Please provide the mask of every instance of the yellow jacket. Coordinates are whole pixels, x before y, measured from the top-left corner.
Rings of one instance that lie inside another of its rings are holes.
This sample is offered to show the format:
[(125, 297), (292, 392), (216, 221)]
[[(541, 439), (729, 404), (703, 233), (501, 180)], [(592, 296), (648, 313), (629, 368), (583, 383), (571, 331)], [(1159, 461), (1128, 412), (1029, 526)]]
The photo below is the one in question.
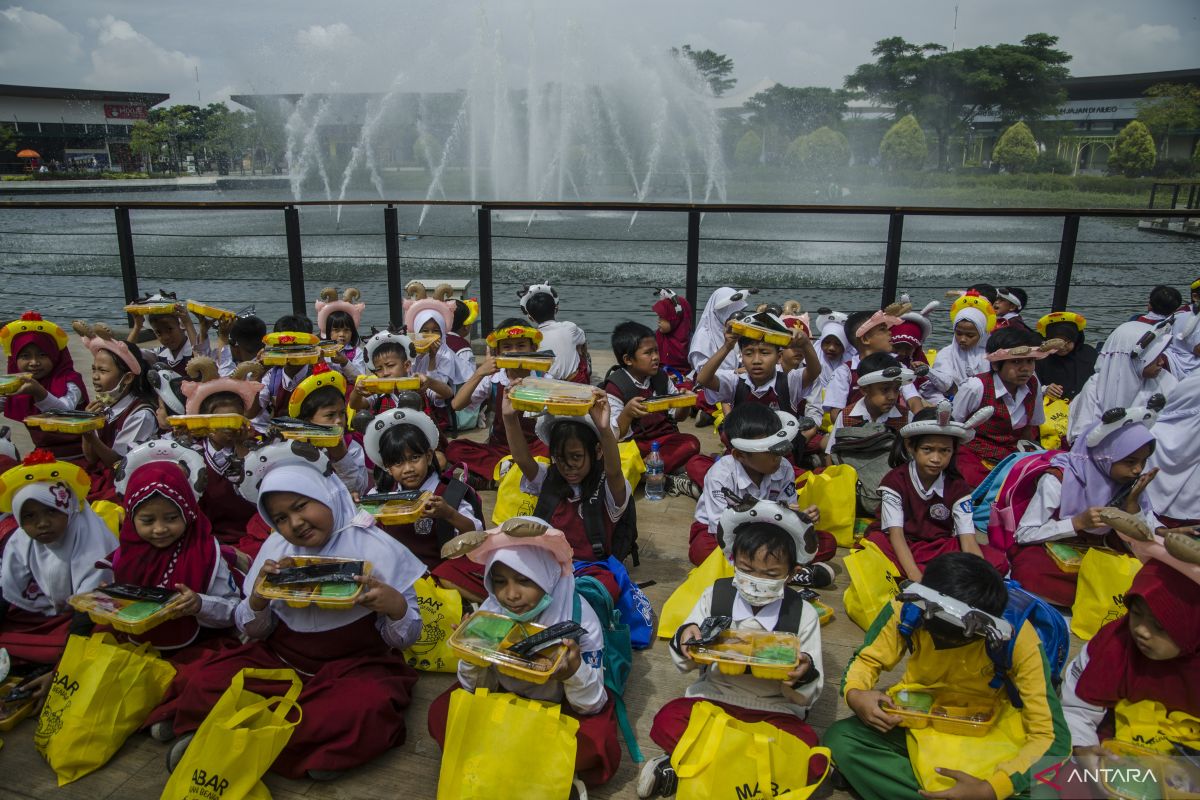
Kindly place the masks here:
[[(1058, 697), (1051, 685), (1048, 665), (1035, 629), (1027, 622), (1018, 633), (1009, 676), (1019, 691), (1023, 706), (1021, 714), (1027, 741), (1016, 757), (999, 765), (996, 773), (987, 778), (999, 800), (1030, 789), (1030, 768), (1038, 759), (1048, 756), (1066, 758), (1070, 752), (1070, 736)], [(911, 638), (912, 650), (901, 682), (934, 689), (945, 687), (958, 692), (991, 695), (997, 691), (988, 686), (995, 673), (995, 667), (982, 639), (958, 648), (937, 650), (925, 629), (919, 629)], [(893, 669), (906, 654), (907, 642), (898, 629), (900, 603), (894, 600), (879, 616), (867, 633), (864, 643), (847, 665), (842, 684), (842, 697), (852, 690), (873, 690), (881, 673)], [(1009, 701), (1001, 690), (1001, 702)]]

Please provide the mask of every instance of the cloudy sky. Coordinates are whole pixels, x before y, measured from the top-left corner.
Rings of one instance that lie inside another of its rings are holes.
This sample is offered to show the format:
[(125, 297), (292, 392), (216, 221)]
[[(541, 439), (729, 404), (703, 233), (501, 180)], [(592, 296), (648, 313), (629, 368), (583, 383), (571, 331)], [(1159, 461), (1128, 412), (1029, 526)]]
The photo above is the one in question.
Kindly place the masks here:
[(869, 60), (872, 43), (886, 36), (965, 47), (1018, 40), (1031, 31), (1059, 35), (1061, 47), (1073, 54), (1072, 74), (1090, 75), (1200, 67), (1200, 0), (755, 0), (747, 2), (696, 0), (556, 0), (386, 0), (204, 0), (33, 0), (7, 6), (0, 0), (0, 79), (6, 83), (170, 92), (173, 102), (214, 101), (239, 92), (290, 92), (311, 90), (376, 91), (400, 82), (416, 89), (443, 90), (465, 86), (480, 47), (496, 54), (489, 62), (518, 74), (535, 58), (542, 75), (553, 75), (555, 59), (580, 59), (599, 74), (613, 67), (605, 55), (618, 48), (631, 53), (654, 52), (686, 42), (732, 56), (740, 91), (768, 78), (790, 85), (838, 86), (855, 65)]

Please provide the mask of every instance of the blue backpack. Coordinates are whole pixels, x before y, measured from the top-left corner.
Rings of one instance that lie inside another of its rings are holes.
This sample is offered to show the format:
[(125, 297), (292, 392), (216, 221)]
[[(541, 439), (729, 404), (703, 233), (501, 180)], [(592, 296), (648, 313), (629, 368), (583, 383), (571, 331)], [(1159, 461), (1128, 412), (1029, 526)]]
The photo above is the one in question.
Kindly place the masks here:
[(995, 466), (972, 493), (973, 517), (975, 528), (980, 531), (987, 531), (989, 525), (991, 508), (1009, 472), (1018, 461), (1031, 456), (1038, 455), (1041, 451), (1018, 452), (1008, 455)]
[[(1024, 623), (1029, 620), (1037, 634), (1050, 669), (1051, 684), (1056, 688), (1060, 685), (1069, 650), (1070, 638), (1068, 626), (1062, 614), (1040, 598), (1024, 590), (1018, 582), (1010, 579), (1005, 581), (1008, 592), (1008, 602), (1002, 617), (1012, 625), (1014, 633), (1010, 640), (987, 645), (987, 652), (993, 663), (994, 675), (988, 686), (994, 689), (1004, 688), (1013, 706), (1018, 709), (1024, 707), (1019, 692), (1010, 676), (1016, 639)], [(907, 603), (902, 606), (899, 629), (911, 649), (911, 635), (922, 622), (921, 609), (914, 604)]]
[(637, 584), (633, 581), (623, 563), (613, 555), (606, 559), (592, 562), (574, 561), (574, 568), (578, 576), (578, 571), (589, 566), (596, 566), (604, 568), (612, 574), (618, 586), (618, 597), (616, 601), (616, 609), (622, 622), (629, 627), (631, 644), (634, 649), (644, 649), (649, 647), (654, 638), (654, 614), (652, 604)]
[(573, 620), (578, 623), (582, 618), (581, 597), (589, 604), (599, 619), (603, 635), (604, 649), (603, 662), (604, 684), (613, 698), (618, 724), (630, 755), (636, 764), (644, 761), (633, 727), (630, 723), (623, 697), (624, 691), (632, 666), (632, 649), (629, 626), (623, 623), (608, 589), (595, 577), (583, 576), (575, 578), (576, 592), (574, 598)]

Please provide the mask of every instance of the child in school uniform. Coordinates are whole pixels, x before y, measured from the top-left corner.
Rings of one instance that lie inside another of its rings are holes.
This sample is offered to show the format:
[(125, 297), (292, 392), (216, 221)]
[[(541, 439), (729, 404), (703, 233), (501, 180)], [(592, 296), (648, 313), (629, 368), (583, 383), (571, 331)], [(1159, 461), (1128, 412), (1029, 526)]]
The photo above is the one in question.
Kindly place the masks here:
[(977, 543), (972, 513), (971, 488), (957, 473), (955, 466), (956, 450), (974, 437), (976, 429), (993, 411), (982, 409), (963, 424), (952, 420), (950, 402), (944, 401), (936, 408), (923, 409), (900, 432), (911, 460), (888, 473), (880, 483), (880, 518), (868, 528), (867, 538), (880, 548), (909, 580), (920, 581), (925, 564), (941, 553), (963, 551), (984, 557), (1002, 574), (1008, 571), (1007, 557), (999, 549)]
[[(1070, 752), (1070, 738), (1037, 631), (1028, 620), (1015, 632), (1011, 666), (1006, 676), (1019, 694), (1021, 726), (1024, 739), (1018, 749), (985, 774), (969, 774), (951, 757), (938, 767), (938, 778), (951, 786), (925, 786), (913, 767), (905, 729), (896, 726), (903, 720), (888, 711), (896, 706), (892, 696), (875, 688), (881, 673), (894, 669), (907, 654), (901, 684), (933, 690), (952, 688), (957, 692), (995, 698), (1001, 714), (1009, 696), (988, 686), (997, 670), (987, 650), (986, 633), (999, 630), (1009, 595), (1002, 577), (984, 560), (967, 553), (945, 553), (928, 562), (919, 590), (926, 603), (911, 603), (918, 615), (914, 631), (907, 615), (904, 635), (900, 626), (906, 601), (895, 600), (883, 608), (845, 670), (841, 692), (854, 715), (833, 723), (822, 740), (831, 750), (839, 773), (863, 800), (898, 800), (902, 798), (996, 798), (1028, 795), (1032, 781), (1031, 768), (1042, 758), (1064, 759)], [(989, 621), (968, 633), (964, 623), (950, 621), (933, 607), (942, 596), (970, 607), (974, 622)]]
[(1038, 320), (1037, 332), (1046, 339), (1056, 339), (1063, 342), (1062, 346), (1037, 363), (1036, 372), (1039, 381), (1044, 387), (1045, 397), (1072, 402), (1095, 371), (1098, 354), (1097, 350), (1085, 341), (1086, 318), (1075, 312), (1063, 311), (1049, 313)]
[(367, 363), (363, 349), (360, 345), (359, 323), (366, 304), (359, 302), (361, 294), (357, 288), (347, 288), (340, 299), (335, 288), (329, 287), (322, 290), (320, 297), (314, 304), (317, 315), (317, 328), (324, 339), (341, 344), (343, 349), (330, 359), (350, 382), (368, 371)]
[[(177, 305), (175, 313), (149, 315), (149, 324), (159, 344), (147, 351), (147, 362), (161, 365), (182, 374), (186, 369), (187, 364), (194, 355), (208, 355), (208, 343), (200, 341), (198, 332), (184, 304), (178, 302), (174, 293), (161, 292), (139, 299), (138, 303), (160, 303), (173, 302)], [(134, 314), (132, 327), (126, 341), (137, 346), (147, 318), (145, 314)]]
[(216, 343), (212, 350), (212, 356), (218, 367), (220, 377), (228, 377), (233, 373), (239, 364), (255, 360), (264, 346), (263, 340), (267, 333), (265, 322), (253, 313), (253, 307), (240, 313), (234, 318), (221, 320), (215, 325), (217, 334)]
[[(238, 493), (237, 487), (242, 478), (241, 462), (248, 454), (254, 436), (251, 430), (219, 429), (193, 441), (191, 448), (203, 456), (208, 478), (199, 501), (199, 509), (210, 522), (213, 534), (220, 543), (234, 548), (252, 559), (257, 553), (269, 532), (267, 528), (251, 525), (257, 517), (255, 506)], [(264, 385), (255, 379), (263, 375), (263, 366), (255, 362), (245, 362), (227, 377), (216, 377), (215, 363), (206, 357), (196, 357), (189, 364), (188, 371), (193, 380), (182, 384), (185, 403), (183, 413), (190, 415), (205, 414), (236, 414), (252, 420), (258, 412), (258, 399)]]
[(451, 325), (451, 312), (444, 301), (433, 299), (426, 299), (415, 302), (405, 310), (405, 322), (408, 330), (416, 333), (438, 336), (440, 341), (430, 346), (428, 353), (417, 353), (411, 368), (414, 373), (423, 375), (446, 386), (448, 391), (437, 390), (426, 393), (428, 399), (426, 411), (443, 431), (451, 429), (451, 414), (450, 403), (456, 390), (471, 378), (475, 366), (461, 359), (456, 352), (445, 346)]
[(158, 436), (158, 421), (155, 414), (156, 399), (151, 390), (146, 375), (148, 368), (138, 347), (113, 338), (111, 331), (106, 325), (89, 325), (77, 320), (72, 325), (93, 357), (92, 383), (96, 399), (87, 408), (105, 413), (105, 427), (81, 435), (81, 443), (88, 472), (93, 482), (87, 501), (114, 500), (116, 496), (112, 469), (133, 447)]
[(469, 375), (473, 373), (475, 366), (475, 358), (470, 339), (470, 329), (478, 317), (478, 306), (476, 301), (469, 302), (453, 298), (446, 301), (449, 305), (453, 307), (451, 323), (443, 344), (461, 361), (464, 374)]
[[(689, 534), (689, 561), (698, 566), (718, 547), (717, 534), (721, 513), (728, 507), (728, 492), (740, 497), (749, 496), (790, 506), (796, 502), (795, 471), (784, 456), (792, 452), (793, 443), (798, 433), (799, 423), (793, 415), (758, 404), (747, 404), (735, 408), (725, 420), (723, 432), (730, 444), (730, 452), (718, 458), (706, 475)], [(821, 563), (798, 574), (796, 583), (821, 589), (832, 584), (834, 571)], [(836, 541), (829, 533), (817, 531), (818, 547), (813, 562), (827, 562), (836, 553)], [(813, 506), (802, 510), (814, 524), (820, 512)]]
[(688, 301), (669, 288), (662, 288), (655, 293), (660, 298), (655, 301), (652, 308), (657, 317), (655, 336), (662, 365), (683, 375), (691, 371), (691, 366), (688, 361), (689, 343), (692, 335), (694, 315), (692, 307)]
[(436, 457), (440, 433), (432, 419), (422, 412), (405, 409), (392, 409), (373, 418), (366, 428), (363, 444), (367, 456), (377, 467), (375, 489), (368, 495), (401, 491), (432, 492), (422, 509), (421, 518), (412, 523), (396, 525), (381, 525), (382, 529), (402, 543), (421, 560), (442, 585), (456, 589), (468, 600), (479, 603), (486, 594), (482, 581), (482, 572), (464, 558), (442, 559), (441, 548), (459, 534), (483, 528), (481, 502), (476, 492), (464, 483), (440, 471)]
[(995, 326), (995, 310), (985, 297), (974, 290), (970, 290), (951, 305), (950, 315), (953, 332), (953, 340), (939, 351), (928, 376), (932, 388), (946, 397), (953, 397), (959, 386), (989, 368), (986, 360), (988, 339)]
[[(431, 375), (413, 375), (416, 355), (414, 344), (408, 335), (389, 330), (375, 332), (366, 342), (364, 349), (366, 358), (375, 376), (382, 378), (402, 378), (412, 376), (421, 378), (421, 386), (418, 392), (422, 411), (431, 408), (435, 402), (448, 400), (454, 397), (454, 390), (438, 377)], [(348, 398), (348, 407), (358, 411), (367, 411), (374, 415), (395, 408), (399, 407), (399, 392), (374, 394), (364, 388), (360, 382), (355, 382)], [(444, 451), (444, 434), (439, 450)]]
[(1182, 380), (1200, 368), (1200, 323), (1196, 320), (1200, 314), (1200, 278), (1190, 284), (1189, 302), (1183, 305), (1174, 313), (1176, 334), (1168, 347), (1167, 354), (1170, 370), (1177, 379)]
[[(899, 313), (908, 306), (899, 306), (880, 311), (867, 310), (856, 312), (848, 316), (845, 323), (845, 334), (848, 339), (851, 355), (845, 363), (834, 370), (824, 390), (823, 409), (833, 416), (840, 410), (854, 406), (863, 395), (858, 383), (861, 362), (874, 354), (892, 354), (892, 331), (904, 321), (891, 311)], [(906, 408), (917, 411), (924, 405), (921, 396), (909, 380), (901, 388), (901, 395), (904, 399)]]
[[(549, 454), (551, 463), (547, 465), (536, 461), (526, 443), (519, 418), (506, 396), (502, 403), (502, 417), (514, 464), (521, 472), (520, 492), (539, 497), (533, 514), (564, 532), (577, 560), (590, 562), (603, 560), (614, 553), (614, 533), (618, 524), (633, 509), (632, 490), (622, 472), (617, 440), (611, 427), (608, 395), (596, 389), (596, 400), (585, 417), (558, 417), (543, 415), (537, 421), (536, 434)], [(601, 579), (617, 597), (615, 581)], [(618, 553), (619, 561), (626, 554)]]
[(313, 368), (311, 374), (299, 383), (293, 391), (288, 403), (288, 416), (318, 425), (340, 427), (343, 431), (343, 441), (339, 444), (326, 449), (335, 472), (353, 496), (359, 497), (365, 493), (369, 484), (369, 475), (362, 446), (353, 432), (348, 431), (346, 426), (347, 414), (346, 381), (341, 373), (333, 370), (324, 362), (318, 362)]
[(87, 634), (92, 626), (86, 614), (76, 614), (67, 602), (72, 595), (93, 590), (104, 582), (112, 582), (111, 572), (97, 564), (113, 550), (114, 535), (84, 500), (91, 481), (81, 468), (69, 462), (57, 461), (49, 451), (33, 450), (22, 463), (0, 475), (0, 512), (11, 512), (21, 527), (8, 538), (0, 565), (0, 648), (5, 648), (13, 659), (41, 664), (56, 664), (71, 632)]
[(1149, 503), (1164, 526), (1171, 528), (1200, 526), (1200, 450), (1200, 374), (1194, 374), (1179, 382), (1172, 395), (1159, 413), (1155, 427), (1156, 446), (1147, 463), (1147, 469), (1158, 469), (1155, 480), (1150, 483), (1146, 490)]
[[(693, 372), (698, 372), (722, 345), (728, 321), (747, 306), (750, 295), (756, 293), (757, 289), (736, 289), (729, 287), (720, 287), (711, 294), (697, 324), (688, 349), (687, 358)], [(699, 411), (697, 422), (698, 428), (713, 424), (712, 412), (716, 410), (701, 392), (698, 404)], [(737, 355), (730, 351), (718, 367), (737, 370)]]
[[(1029, 471), (1025, 480), (1037, 481), (1026, 508), (1013, 507), (1018, 522), (1013, 533), (1014, 547), (1009, 551), (1013, 578), (1034, 593), (1058, 606), (1073, 605), (1078, 575), (1060, 570), (1045, 549), (1046, 543), (1060, 541), (1109, 546), (1120, 551), (1128, 550), (1100, 516), (1103, 509), (1112, 505), (1145, 518), (1152, 532), (1163, 526), (1155, 516), (1146, 491), (1158, 472), (1146, 469), (1147, 461), (1156, 448), (1156, 437), (1151, 428), (1156, 422), (1159, 397), (1147, 407), (1109, 409), (1107, 422), (1098, 422), (1076, 440), (1070, 450), (1051, 457), (1045, 469)], [(1014, 484), (1013, 495), (1030, 495)]]
[(582, 329), (574, 322), (556, 319), (558, 311), (559, 298), (556, 290), (547, 283), (530, 286), (519, 293), (521, 309), (543, 335), (541, 349), (555, 353), (554, 362), (548, 373), (550, 377), (561, 380), (583, 383), (591, 382), (590, 358), (585, 335)]
[[(0, 342), (8, 356), (7, 374), (25, 373), (30, 376), (14, 394), (0, 397), (0, 410), (9, 420), (22, 423), (26, 417), (53, 410), (68, 411), (85, 408), (89, 400), (81, 375), (74, 368), (65, 330), (31, 310), (0, 328)], [(80, 462), (83, 457), (80, 436), (29, 428), (28, 432), (35, 448), (47, 450), (60, 459)]]
[(1021, 316), (1021, 312), (1027, 304), (1028, 296), (1024, 289), (1017, 287), (998, 287), (997, 292), (997, 298), (994, 305), (996, 316), (996, 330), (1007, 328), (1016, 328), (1026, 331), (1032, 330)]
[[(760, 499), (749, 508), (727, 508), (720, 516), (719, 529), (726, 557), (734, 564), (734, 577), (720, 579), (704, 591), (689, 615), (670, 642), (672, 660), (681, 672), (699, 671), (699, 678), (686, 689), (684, 697), (668, 701), (655, 715), (650, 737), (664, 750), (664, 755), (644, 763), (637, 786), (638, 798), (674, 796), (678, 780), (670, 763), (672, 753), (686, 730), (694, 706), (703, 700), (714, 704), (734, 718), (747, 723), (768, 722), (784, 736), (795, 736), (810, 745), (817, 745), (818, 735), (804, 720), (821, 693), (824, 683), (820, 626), (817, 611), (796, 592), (787, 589), (788, 578), (813, 558), (817, 544), (810, 525), (788, 506)], [(713, 666), (701, 666), (692, 659), (690, 643), (699, 638), (701, 625), (710, 617), (730, 617), (732, 631), (793, 633), (799, 638), (800, 662), (784, 681), (761, 678), (748, 674), (729, 676)], [(823, 774), (823, 765), (814, 764), (815, 777)]]
[(1035, 372), (1036, 363), (1058, 347), (1056, 342), (1044, 346), (1036, 333), (1014, 327), (999, 330), (988, 339), (986, 359), (991, 369), (961, 383), (953, 401), (953, 417), (962, 423), (981, 408), (990, 407), (995, 413), (980, 426), (972, 440), (964, 444), (957, 457), (957, 470), (969, 485), (978, 486), (997, 463), (1022, 448), (1023, 441), (1036, 448), (1040, 443), (1039, 427), (1045, 420), (1042, 389)]
[(1171, 397), (1178, 380), (1167, 371), (1165, 351), (1172, 337), (1173, 327), (1170, 321), (1165, 320), (1153, 324), (1135, 321), (1122, 324), (1113, 331), (1100, 349), (1095, 372), (1069, 407), (1067, 439), (1070, 443), (1099, 420), (1105, 408), (1143, 406), (1154, 393)]
[[(727, 327), (721, 346), (696, 374), (696, 385), (705, 389), (708, 401), (713, 404), (726, 403), (736, 406), (744, 402), (761, 404), (793, 414), (803, 413), (804, 403), (820, 375), (821, 365), (811, 341), (800, 328), (791, 328), (792, 342), (787, 346), (799, 349), (803, 354), (803, 367), (788, 371), (781, 370), (780, 362), (784, 347), (738, 335)], [(726, 359), (736, 348), (740, 367), (736, 369), (720, 368)], [(782, 328), (787, 328), (777, 316), (768, 313), (769, 321)]]
[[(260, 414), (255, 420), (255, 427), (261, 431), (265, 431), (269, 419), (288, 415), (288, 404), (292, 393), (299, 384), (312, 373), (313, 365), (276, 365), (268, 368), (262, 379), (264, 387), (259, 397)], [(275, 342), (285, 342), (290, 336), (306, 340), (313, 335), (312, 322), (305, 317), (298, 315), (286, 315), (275, 322), (273, 332), (264, 337), (264, 344), (270, 345)]]
[[(4, 425), (0, 430), (0, 475), (21, 463), (21, 456), (9, 437), (9, 429)], [(19, 527), (18, 519), (9, 511), (0, 511), (0, 556), (2, 556), (5, 545), (10, 537)]]
[[(1200, 628), (1194, 611), (1200, 602), (1200, 586), (1167, 564), (1152, 560), (1141, 567), (1125, 597), (1129, 613), (1105, 625), (1082, 649), (1066, 669), (1062, 688), (1063, 710), (1077, 761), (1094, 768), (1097, 757), (1102, 754), (1101, 739), (1112, 738), (1170, 755), (1178, 754), (1177, 745), (1193, 748), (1198, 744), (1197, 721), (1200, 716), (1200, 683), (1196, 679), (1200, 665)], [(1128, 719), (1158, 721), (1159, 727), (1130, 727)]]
[(566, 621), (576, 621), (585, 631), (578, 641), (569, 638), (562, 664), (544, 684), (534, 684), (499, 672), (494, 666), (482, 667), (460, 660), (457, 682), (431, 703), (428, 719), (429, 734), (441, 745), (445, 745), (450, 697), (454, 691), (505, 691), (523, 697), (560, 705), (563, 713), (578, 720), (575, 794), (585, 796), (580, 783), (592, 788), (606, 783), (616, 773), (621, 756), (614, 705), (604, 685), (604, 640), (600, 622), (590, 604), (577, 596), (572, 568), (572, 548), (563, 532), (536, 518), (515, 518), (510, 523), (546, 525), (545, 533), (532, 536), (509, 536), (503, 527), (490, 531), (484, 542), (467, 553), (471, 560), (483, 566), (487, 597), (480, 609), (517, 620), (547, 626)]
[(657, 443), (665, 472), (678, 491), (681, 479), (687, 481), (686, 490), (692, 483), (682, 471), (688, 460), (700, 452), (700, 442), (695, 436), (679, 432), (677, 421), (686, 418), (690, 410), (686, 408), (663, 412), (647, 413), (642, 400), (657, 395), (677, 394), (679, 390), (663, 368), (655, 334), (648, 327), (635, 322), (623, 322), (615, 327), (612, 336), (612, 348), (617, 364), (608, 373), (604, 385), (612, 412), (616, 417), (617, 436), (623, 440), (633, 438), (643, 456), (651, 451), (653, 443)]
[(1165, 285), (1158, 285), (1153, 287), (1149, 295), (1145, 313), (1132, 317), (1133, 320), (1149, 324), (1156, 324), (1174, 315), (1183, 305), (1182, 295), (1176, 287)]
[(901, 396), (903, 387), (910, 384), (914, 377), (912, 372), (903, 366), (889, 353), (878, 352), (865, 357), (860, 361), (855, 379), (860, 397), (854, 404), (846, 407), (835, 415), (826, 450), (830, 454), (836, 447), (839, 429), (860, 427), (869, 423), (882, 424), (898, 432), (909, 421), (909, 409)]
[[(167, 756), (170, 770), (179, 762), (192, 736), (238, 672), (245, 668), (297, 670), (304, 684), (298, 700), (305, 713), (271, 770), (292, 779), (331, 780), (403, 743), (406, 733), (404, 716), (417, 676), (400, 653), (419, 638), (422, 624), (413, 583), (425, 572), (425, 566), (398, 542), (378, 528), (369, 514), (357, 511), (348, 490), (334, 474), (326, 456), (298, 443), (282, 443), (254, 452), (241, 487), (246, 498), (255, 500), (260, 514), (275, 529), (246, 574), (247, 598), (236, 607), (233, 621), (248, 643), (236, 648), (213, 652), (181, 669), (162, 704), (148, 719), (157, 738), (177, 737)], [(291, 567), (296, 556), (336, 557), (370, 561), (371, 574), (357, 577), (363, 589), (351, 610), (328, 610), (312, 605), (298, 609), (258, 594), (259, 577)], [(263, 695), (281, 694), (286, 683), (252, 683)]]
[(119, 486), (127, 513), (121, 528), (118, 547), (109, 558), (114, 582), (160, 588), (178, 593), (170, 602), (175, 616), (141, 635), (118, 634), (119, 638), (151, 644), (165, 657), (182, 662), (194, 660), (211, 648), (237, 644), (233, 634), (233, 612), (243, 597), (218, 540), (213, 535), (210, 522), (197, 505), (205, 471), (203, 456), (176, 443), (159, 439), (131, 452)]
[[(501, 369), (495, 366), (495, 356), (502, 356), (535, 353), (542, 340), (542, 333), (524, 324), (519, 318), (507, 318), (486, 338), (492, 354), (483, 360), (474, 373), (458, 390), (452, 402), (452, 409), (478, 408), (486, 401), (490, 403), (494, 414), (488, 439), (482, 443), (460, 438), (450, 442), (446, 452), (447, 459), (454, 464), (464, 464), (469, 471), (475, 488), (486, 488), (494, 485), (495, 466), (506, 456), (511, 454), (505, 430), (503, 415), (499, 411), (509, 386), (515, 381), (535, 373), (522, 369)], [(536, 437), (534, 417), (521, 416), (519, 424), (532, 455), (547, 455), (545, 445)]]

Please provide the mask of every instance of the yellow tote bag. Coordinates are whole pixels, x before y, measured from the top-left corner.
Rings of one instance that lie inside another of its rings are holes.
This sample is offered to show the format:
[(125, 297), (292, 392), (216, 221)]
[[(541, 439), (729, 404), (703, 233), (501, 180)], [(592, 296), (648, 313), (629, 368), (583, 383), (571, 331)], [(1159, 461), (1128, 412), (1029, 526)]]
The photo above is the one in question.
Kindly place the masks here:
[(993, 775), (998, 766), (1014, 758), (1025, 744), (1026, 738), (1020, 711), (1007, 702), (1001, 701), (999, 716), (986, 735), (977, 737), (941, 732), (932, 727), (906, 730), (906, 742), (914, 773), (923, 789), (929, 792), (943, 791), (956, 785), (955, 779), (937, 774), (938, 767), (960, 770), (980, 779), (985, 779)]
[(497, 798), (518, 796), (525, 800), (561, 800), (569, 795), (575, 770), (578, 720), (562, 714), (560, 705), (522, 698), (510, 693), (493, 693), (479, 687), (474, 693), (460, 689), (452, 692), (448, 712), (445, 745), (440, 767), (437, 800), (493, 800)]
[(1086, 641), (1093, 637), (1103, 625), (1120, 618), (1127, 612), (1124, 598), (1141, 566), (1141, 562), (1137, 558), (1098, 548), (1090, 548), (1085, 551), (1080, 567), (1070, 627), (1075, 635)]
[(899, 592), (900, 572), (889, 558), (870, 540), (865, 539), (860, 542), (862, 547), (849, 553), (843, 561), (850, 583), (843, 596), (846, 611), (851, 620), (864, 631), (868, 630), (880, 612)]
[(120, 530), (126, 515), (126, 510), (118, 504), (104, 500), (98, 500), (91, 503), (92, 510), (99, 516), (115, 537), (119, 537)]
[(431, 672), (457, 672), (459, 658), (448, 645), (448, 638), (462, 618), (462, 597), (457, 591), (440, 587), (432, 577), (426, 576), (415, 582), (414, 587), (422, 620), (422, 632), (418, 640), (403, 653), (410, 666), (419, 670)]
[(1168, 754), (1174, 754), (1173, 742), (1195, 749), (1200, 749), (1200, 719), (1181, 711), (1169, 712), (1163, 704), (1152, 700), (1133, 702), (1122, 700), (1115, 707), (1115, 739)]
[[(244, 669), (234, 676), (229, 687), (213, 707), (198, 730), (161, 794), (160, 800), (269, 800), (271, 794), (260, 780), (286, 745), (301, 719), (301, 710), (297, 701), (302, 689), (302, 682), (293, 670)], [(291, 683), (285, 695), (267, 698), (245, 689), (245, 678)]]
[(1044, 411), (1045, 421), (1040, 427), (1040, 439), (1042, 447), (1048, 450), (1063, 449), (1063, 438), (1067, 433), (1069, 405), (1065, 400), (1046, 397), (1044, 401)]
[(620, 454), (622, 472), (632, 488), (636, 487), (645, 471), (644, 459), (636, 442), (632, 439), (619, 443), (618, 449)]
[(661, 611), (657, 632), (658, 638), (671, 639), (689, 616), (703, 592), (721, 578), (732, 577), (734, 573), (733, 567), (725, 556), (723, 551), (718, 547), (712, 551), (701, 565), (692, 569), (683, 582), (668, 598)]
[[(498, 482), (495, 505), (493, 509), (492, 520), (494, 525), (499, 525), (512, 517), (531, 515), (536, 507), (537, 497), (520, 491), (521, 477), (521, 470), (511, 463), (511, 456), (507, 456), (496, 465), (494, 477)], [(510, 466), (504, 475), (500, 478), (500, 471), (505, 461), (510, 462)], [(534, 459), (540, 463), (549, 464), (550, 459), (538, 456)]]
[(35, 746), (57, 774), (60, 787), (103, 767), (160, 703), (176, 672), (171, 664), (159, 658), (149, 645), (118, 644), (112, 634), (96, 634), (89, 638), (75, 635), (70, 636), (39, 719), (34, 738)]
[(829, 532), (834, 536), (839, 546), (850, 548), (854, 543), (854, 532), (857, 491), (857, 474), (853, 467), (846, 465), (833, 465), (818, 473), (807, 472), (796, 478), (797, 502), (799, 508), (803, 509), (815, 504), (820, 510), (819, 528)]
[[(779, 798), (787, 800), (806, 800), (821, 784), (828, 775), (832, 762), (829, 748), (811, 747), (798, 738), (782, 731), (766, 722), (747, 723), (737, 720), (712, 703), (700, 702), (693, 706), (688, 726), (671, 756), (671, 761), (679, 780), (676, 797), (680, 800), (722, 800), (738, 798)], [(810, 761), (819, 755), (825, 758), (825, 773), (813, 784), (808, 783)]]

